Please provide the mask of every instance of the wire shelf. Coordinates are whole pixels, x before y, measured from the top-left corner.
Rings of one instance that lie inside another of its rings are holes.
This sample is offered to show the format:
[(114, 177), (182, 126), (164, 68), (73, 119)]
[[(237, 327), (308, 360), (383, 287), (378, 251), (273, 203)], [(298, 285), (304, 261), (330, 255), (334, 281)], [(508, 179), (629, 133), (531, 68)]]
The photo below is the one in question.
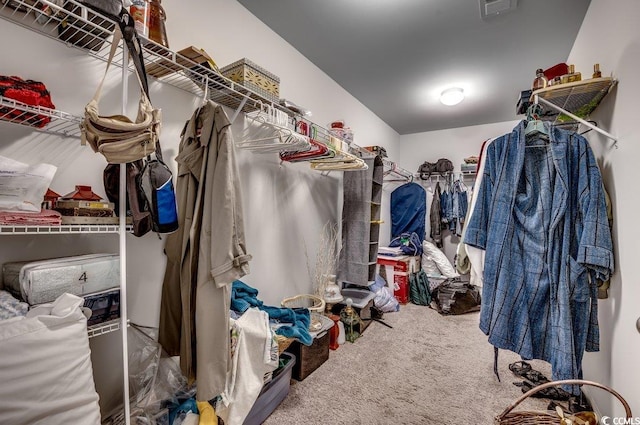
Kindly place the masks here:
[[(586, 118), (595, 110), (602, 100), (612, 89), (618, 82), (610, 77), (604, 77), (600, 78), (594, 78), (576, 82), (552, 86), (532, 92), (532, 100), (536, 96), (549, 102), (556, 106), (581, 118)], [(545, 119), (553, 119), (560, 122), (573, 121), (573, 119), (561, 113), (556, 109), (544, 104), (539, 104), (543, 108), (542, 117)]]
[(23, 125), (30, 127), (38, 131), (60, 135), (66, 137), (79, 137), (81, 118), (65, 112), (39, 106), (32, 106), (16, 100), (0, 96), (0, 120)]
[[(111, 43), (106, 42), (111, 38), (116, 22), (73, 0), (65, 0), (62, 6), (47, 0), (3, 0), (0, 4), (0, 17), (73, 47), (88, 51), (89, 55), (107, 62)], [(196, 95), (202, 96), (208, 85), (208, 98), (217, 103), (237, 110), (242, 105), (241, 112), (250, 112), (259, 109), (261, 105), (268, 104), (293, 116), (294, 112), (268, 100), (256, 93), (210, 69), (180, 54), (150, 40), (142, 39), (145, 64), (148, 74), (162, 82)], [(112, 64), (122, 68), (122, 54), (116, 54)], [(133, 63), (128, 66), (133, 72)], [(123, 43), (117, 49), (121, 51)]]
[(109, 321), (94, 325), (88, 326), (88, 334), (89, 338), (95, 337), (119, 330), (120, 328), (120, 319), (114, 319)]
[[(12, 225), (14, 226), (0, 225), (0, 235), (23, 235), (46, 234), (80, 234), (89, 233), (93, 234), (100, 233), (119, 233), (119, 225), (71, 225), (49, 226)], [(126, 225), (126, 232), (132, 232), (132, 226)]]

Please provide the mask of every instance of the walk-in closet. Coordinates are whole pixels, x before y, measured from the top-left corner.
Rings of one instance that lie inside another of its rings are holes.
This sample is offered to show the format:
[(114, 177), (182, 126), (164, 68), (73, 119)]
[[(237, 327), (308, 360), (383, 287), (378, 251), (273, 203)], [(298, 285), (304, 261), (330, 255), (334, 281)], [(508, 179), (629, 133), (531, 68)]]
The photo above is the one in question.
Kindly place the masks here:
[(384, 1), (330, 0), (319, 2), (236, 0), (0, 0), (0, 423), (9, 425), (434, 424), (640, 424), (640, 368), (635, 366), (640, 345), (640, 293), (634, 273), (640, 229), (635, 216), (640, 207), (633, 178), (640, 137), (634, 114), (640, 64), (640, 5), (633, 0), (484, 0)]

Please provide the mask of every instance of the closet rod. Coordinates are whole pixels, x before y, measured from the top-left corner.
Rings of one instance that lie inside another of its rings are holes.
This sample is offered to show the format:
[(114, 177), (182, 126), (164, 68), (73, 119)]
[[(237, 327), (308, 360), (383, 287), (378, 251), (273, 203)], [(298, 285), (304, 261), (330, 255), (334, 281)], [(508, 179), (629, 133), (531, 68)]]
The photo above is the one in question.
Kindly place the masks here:
[(543, 98), (540, 98), (537, 94), (534, 97), (534, 103), (538, 103), (541, 102), (555, 110), (568, 116), (576, 121), (597, 132), (614, 141), (614, 146), (616, 149), (618, 148), (617, 143), (618, 139), (614, 136), (598, 127), (587, 121), (573, 114), (558, 106)]

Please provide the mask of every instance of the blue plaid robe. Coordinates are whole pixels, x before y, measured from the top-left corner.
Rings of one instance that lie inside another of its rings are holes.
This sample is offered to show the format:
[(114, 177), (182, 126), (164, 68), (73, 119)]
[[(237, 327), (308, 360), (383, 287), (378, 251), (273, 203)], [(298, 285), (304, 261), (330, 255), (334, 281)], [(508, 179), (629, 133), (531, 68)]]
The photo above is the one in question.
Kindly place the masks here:
[[(487, 147), (484, 174), (474, 212), (466, 230), (464, 242), (485, 250), (484, 280), (480, 327), (494, 346), (520, 354), (525, 359), (541, 359), (551, 363), (554, 379), (576, 379), (582, 376), (581, 364), (584, 351), (596, 351), (600, 348), (597, 315), (597, 279), (606, 280), (613, 271), (614, 259), (600, 171), (587, 141), (576, 133), (555, 129), (550, 130), (549, 141), (541, 141), (539, 136), (525, 139), (524, 130), (526, 122), (522, 120), (511, 133), (498, 138)], [(543, 147), (532, 147), (542, 142)]]

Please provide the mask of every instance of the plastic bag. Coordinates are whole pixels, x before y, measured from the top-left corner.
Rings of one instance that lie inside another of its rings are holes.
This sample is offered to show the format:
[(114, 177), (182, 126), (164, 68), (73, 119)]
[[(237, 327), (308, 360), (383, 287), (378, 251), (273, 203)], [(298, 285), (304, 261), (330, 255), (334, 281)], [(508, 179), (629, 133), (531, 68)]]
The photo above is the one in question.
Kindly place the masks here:
[(397, 300), (387, 286), (385, 281), (380, 275), (376, 275), (374, 283), (370, 286), (370, 290), (375, 293), (374, 301), (374, 305), (384, 312), (392, 312), (399, 311), (399, 304)]
[(171, 359), (155, 339), (156, 329), (142, 327), (132, 324), (128, 333), (129, 354), (128, 358), (129, 368), (129, 378), (132, 412), (140, 412), (137, 416), (138, 423), (157, 425), (169, 424), (167, 411), (181, 404), (183, 400), (192, 396), (191, 392), (177, 362)]

